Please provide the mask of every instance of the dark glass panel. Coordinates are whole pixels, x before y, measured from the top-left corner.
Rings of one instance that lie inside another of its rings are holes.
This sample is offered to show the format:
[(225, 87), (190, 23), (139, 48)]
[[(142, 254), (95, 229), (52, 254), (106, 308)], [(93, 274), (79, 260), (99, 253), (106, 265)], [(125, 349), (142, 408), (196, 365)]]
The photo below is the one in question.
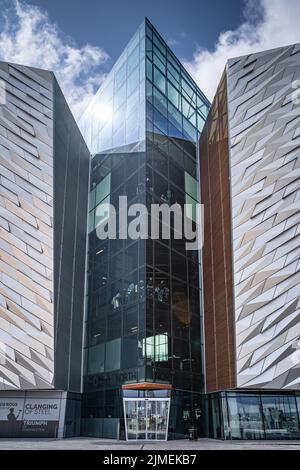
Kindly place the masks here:
[(173, 358), (174, 368), (181, 371), (189, 371), (191, 366), (190, 356), (189, 345), (188, 341), (182, 340), (178, 338), (177, 338), (173, 340)]
[(234, 439), (258, 439), (264, 437), (262, 416), (261, 411), (260, 401), (258, 396), (248, 396), (243, 396), (232, 398), (228, 398), (228, 402), (229, 424), (231, 432), (231, 437)]

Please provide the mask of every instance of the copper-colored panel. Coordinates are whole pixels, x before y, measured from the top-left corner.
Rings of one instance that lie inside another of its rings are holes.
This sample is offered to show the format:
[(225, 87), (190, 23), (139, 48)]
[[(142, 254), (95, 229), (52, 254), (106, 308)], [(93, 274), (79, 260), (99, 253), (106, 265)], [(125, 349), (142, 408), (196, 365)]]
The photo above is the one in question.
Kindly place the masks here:
[(153, 390), (168, 389), (168, 390), (172, 389), (172, 386), (168, 384), (151, 383), (147, 383), (146, 382), (142, 383), (139, 383), (124, 385), (123, 384), (122, 389), (127, 390)]
[(200, 140), (200, 167), (201, 201), (204, 205), (204, 231), (203, 264), (204, 312), (205, 334), (206, 384), (206, 391), (209, 392), (235, 387), (233, 315), (232, 268), (231, 227), (230, 192), (227, 113), (226, 77), (224, 72)]

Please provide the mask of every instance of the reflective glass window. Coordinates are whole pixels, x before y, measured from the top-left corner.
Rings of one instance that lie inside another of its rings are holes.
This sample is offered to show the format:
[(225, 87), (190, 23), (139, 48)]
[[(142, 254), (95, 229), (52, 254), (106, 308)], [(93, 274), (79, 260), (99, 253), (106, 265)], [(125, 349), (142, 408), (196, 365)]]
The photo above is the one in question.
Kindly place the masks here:
[(95, 210), (93, 210), (89, 213), (88, 222), (88, 231), (89, 233), (93, 231), (95, 227)]
[(155, 67), (153, 67), (153, 83), (164, 93), (165, 93), (166, 81), (164, 75)]
[(163, 55), (166, 55), (166, 49), (164, 45), (157, 35), (153, 31), (153, 42), (155, 45), (160, 51)]
[(165, 117), (158, 111), (157, 111), (155, 107), (153, 110), (153, 121), (156, 127), (160, 129), (160, 131), (167, 135), (168, 131), (168, 123)]
[(90, 190), (89, 197), (89, 210), (92, 210), (95, 206), (95, 194), (96, 192), (94, 188), (91, 192)]
[(258, 396), (247, 396), (228, 397), (229, 424), (232, 438), (241, 439), (258, 439), (264, 437), (262, 417), (259, 399)]
[(124, 83), (124, 85), (120, 87), (114, 96), (114, 109), (117, 110), (120, 106), (124, 104), (126, 99), (126, 83)]
[(173, 340), (173, 358), (174, 368), (179, 370), (182, 371), (189, 371), (191, 368), (190, 354), (189, 349), (189, 342), (184, 340), (177, 338)]
[(96, 204), (98, 204), (110, 193), (111, 179), (111, 174), (109, 173), (96, 187)]
[(135, 91), (136, 91), (139, 85), (139, 67), (136, 67), (133, 72), (132, 72), (128, 78), (127, 83), (127, 96), (129, 96)]
[(185, 173), (185, 192), (189, 194), (190, 196), (196, 200), (198, 199), (198, 185), (199, 185), (198, 181), (186, 172)]
[(190, 101), (191, 100), (196, 106), (196, 94), (194, 88), (189, 85), (183, 78), (182, 80), (182, 91), (188, 101)]
[(122, 342), (122, 355), (121, 357), (122, 369), (132, 368), (137, 366), (138, 352), (138, 341), (136, 335), (130, 335), (132, 336), (123, 337)]
[(299, 423), (296, 406), (296, 401), (294, 396), (261, 396), (262, 402), (266, 438), (279, 439), (298, 437), (300, 436)]
[(95, 211), (95, 229), (98, 225), (98, 224), (102, 223), (107, 219), (108, 219), (110, 214), (109, 212), (109, 208), (108, 204), (110, 204), (110, 196), (106, 197), (101, 203), (96, 206)]
[(186, 216), (191, 219), (195, 222), (197, 221), (196, 217), (197, 211), (197, 201), (188, 195), (186, 193)]
[(176, 88), (168, 81), (167, 86), (167, 94), (168, 98), (174, 106), (178, 109), (180, 109), (180, 94)]
[(197, 132), (195, 128), (193, 126), (187, 119), (183, 118), (183, 133), (185, 137), (189, 140), (191, 140), (194, 142), (198, 141), (197, 140)]
[(88, 373), (91, 374), (96, 374), (104, 372), (104, 362), (105, 348), (105, 344), (97, 344), (97, 345), (89, 348), (88, 353)]
[(113, 340), (106, 343), (105, 365), (105, 371), (107, 372), (120, 369), (120, 362), (121, 342), (121, 338), (120, 338)]
[(155, 88), (153, 88), (153, 105), (165, 116), (167, 116), (167, 102), (166, 97)]
[(179, 87), (180, 79), (180, 74), (178, 70), (176, 70), (174, 66), (168, 61), (167, 64), (167, 74), (168, 78), (175, 86)]
[(153, 80), (152, 74), (153, 70), (152, 70), (153, 68), (152, 63), (147, 57), (146, 62), (146, 74), (147, 78), (151, 81)]
[(165, 176), (167, 177), (168, 175), (168, 161), (165, 155), (158, 151), (160, 150), (157, 149), (153, 149), (152, 157), (153, 167), (155, 169), (156, 169)]
[(146, 50), (147, 52), (152, 51), (152, 42), (147, 36), (146, 41)]
[(129, 57), (131, 53), (138, 45), (139, 43), (139, 35), (138, 33), (134, 35), (134, 36), (130, 42), (127, 47), (127, 51)]
[[(170, 180), (175, 184), (181, 189), (184, 187), (184, 173), (183, 169), (176, 165), (175, 165), (171, 160), (169, 164), (170, 168)], [(178, 151), (182, 159), (182, 151), (176, 145), (176, 150)], [(174, 154), (175, 150), (174, 149), (173, 155), (173, 159), (176, 160), (176, 158)]]
[(182, 116), (178, 109), (169, 103), (168, 106), (168, 117), (171, 123), (180, 131), (182, 131)]
[(201, 115), (197, 113), (197, 128), (199, 131), (200, 133), (203, 129), (205, 124), (205, 120)]
[(134, 68), (138, 65), (139, 61), (139, 47), (136, 47), (132, 53), (128, 56), (127, 63), (127, 68), (128, 66), (127, 72), (129, 76), (130, 74)]
[(116, 88), (119, 88), (125, 82), (126, 76), (126, 62), (123, 63), (123, 64), (115, 74), (115, 84)]

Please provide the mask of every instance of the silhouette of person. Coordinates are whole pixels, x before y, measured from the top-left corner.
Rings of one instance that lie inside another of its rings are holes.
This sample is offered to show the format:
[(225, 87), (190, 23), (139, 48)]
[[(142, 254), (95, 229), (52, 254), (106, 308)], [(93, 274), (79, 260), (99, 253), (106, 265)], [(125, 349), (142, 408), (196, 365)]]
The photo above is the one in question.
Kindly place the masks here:
[(7, 420), (8, 420), (10, 424), (12, 424), (16, 423), (17, 420), (20, 414), (20, 409), (18, 414), (16, 417), (14, 413), (14, 408), (10, 408), (10, 412), (7, 416)]
[(8, 415), (7, 414), (8, 430), (7, 428), (8, 433), (8, 437), (12, 437), (16, 436), (16, 433), (18, 433), (18, 429), (20, 424), (20, 421), (17, 421), (19, 416), (21, 412), (21, 410), (20, 409), (16, 417), (14, 412), (14, 408), (10, 408), (10, 411)]

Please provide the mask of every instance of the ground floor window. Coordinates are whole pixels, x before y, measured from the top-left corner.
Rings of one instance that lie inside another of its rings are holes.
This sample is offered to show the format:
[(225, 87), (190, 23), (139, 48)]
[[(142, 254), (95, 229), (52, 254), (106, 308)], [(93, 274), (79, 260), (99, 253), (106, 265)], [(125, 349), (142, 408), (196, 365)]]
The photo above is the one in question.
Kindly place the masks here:
[(260, 393), (230, 392), (223, 392), (207, 396), (208, 424), (208, 428), (210, 437), (221, 437), (227, 439), (300, 439), (300, 409), (298, 408), (300, 403), (299, 396), (293, 393), (287, 394)]

